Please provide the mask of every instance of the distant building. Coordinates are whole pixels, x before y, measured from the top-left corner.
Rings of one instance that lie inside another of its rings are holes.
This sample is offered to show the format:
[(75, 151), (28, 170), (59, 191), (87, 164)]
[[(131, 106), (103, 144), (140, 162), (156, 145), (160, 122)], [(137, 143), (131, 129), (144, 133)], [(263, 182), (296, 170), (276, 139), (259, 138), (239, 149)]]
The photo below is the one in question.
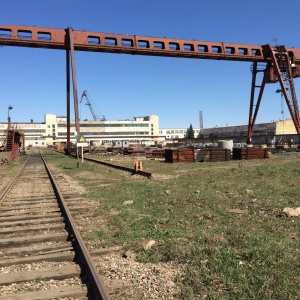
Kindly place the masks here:
[[(80, 127), (81, 135), (88, 141), (98, 141), (107, 144), (125, 140), (131, 143), (155, 144), (159, 138), (158, 119), (158, 115), (150, 115), (143, 117), (135, 117), (131, 120), (105, 121), (107, 120), (87, 121), (80, 121)], [(35, 146), (39, 147), (56, 144), (58, 142), (67, 142), (67, 118), (58, 116), (54, 114), (45, 114), (45, 122), (41, 123), (36, 123), (32, 122), (28, 123), (13, 123), (13, 126), (25, 135), (25, 146)], [(7, 127), (7, 123), (0, 123), (0, 143), (4, 141)], [(70, 134), (71, 142), (76, 142), (75, 131), (75, 122), (71, 120)]]
[[(159, 132), (160, 139), (164, 140), (168, 140), (181, 139), (186, 138), (187, 128), (161, 128), (160, 127)], [(200, 129), (198, 128), (194, 128), (195, 136), (196, 137), (198, 137), (200, 133)]]
[[(252, 139), (253, 144), (261, 144), (274, 145), (280, 142), (294, 144), (292, 143), (299, 144), (299, 139), (294, 125), (292, 119), (285, 119), (287, 120), (267, 123), (259, 123), (255, 124)], [(232, 139), (236, 143), (247, 143), (248, 125), (239, 125), (237, 126), (232, 126), (204, 128), (200, 130), (200, 128), (194, 128), (195, 134), (195, 139), (200, 142), (214, 142), (221, 140)], [(187, 128), (160, 128), (159, 131), (160, 139), (163, 139), (167, 142), (174, 142), (186, 139)]]
[[(159, 128), (159, 124), (158, 115), (150, 115), (143, 117), (134, 117), (133, 120), (125, 120), (109, 121), (105, 120), (89, 121), (86, 120), (80, 121), (80, 127), (81, 135), (88, 141), (97, 141), (101, 144), (120, 144), (122, 142), (147, 145), (164, 144), (171, 142), (175, 142), (186, 139), (187, 128)], [(32, 122), (22, 123), (11, 123), (14, 127), (24, 134), (25, 138), (25, 147), (32, 146), (41, 147), (49, 145), (53, 145), (59, 142), (66, 142), (67, 138), (67, 118), (63, 116), (58, 116), (54, 114), (45, 114), (45, 122), (39, 123)], [(255, 124), (253, 134), (252, 140), (254, 144), (261, 144), (274, 145), (279, 142), (300, 144), (295, 128), (291, 118), (283, 121)], [(194, 128), (195, 134), (195, 138), (200, 142), (216, 142), (217, 140), (232, 139), (236, 143), (247, 143), (248, 125), (240, 125), (238, 126), (232, 126), (205, 128)], [(0, 123), (0, 146), (5, 139), (7, 128), (7, 123)], [(71, 142), (76, 143), (75, 130), (75, 123), (71, 120), (70, 134)]]

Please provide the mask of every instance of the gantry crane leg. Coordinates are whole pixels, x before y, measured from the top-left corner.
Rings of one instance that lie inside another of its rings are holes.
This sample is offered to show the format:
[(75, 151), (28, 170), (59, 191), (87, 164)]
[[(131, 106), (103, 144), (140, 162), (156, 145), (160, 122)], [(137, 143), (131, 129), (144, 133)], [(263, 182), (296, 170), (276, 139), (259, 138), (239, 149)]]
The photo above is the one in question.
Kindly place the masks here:
[[(267, 76), (265, 70), (270, 66), (267, 63), (267, 67), (264, 71), (262, 70), (258, 70), (258, 66), (257, 62), (254, 62), (252, 68), (252, 83), (250, 100), (249, 115), (248, 128), (247, 141), (247, 145), (252, 144), (252, 138), (254, 127), (254, 126), (258, 112), (260, 105), (265, 85), (267, 80)], [(264, 72), (264, 74), (261, 85), (260, 86), (256, 85), (256, 81), (257, 73), (259, 72)], [(259, 94), (256, 102), (254, 102), (255, 92), (255, 88), (260, 88)], [(255, 109), (254, 111), (254, 107), (255, 105)]]
[(282, 95), (284, 96), (298, 136), (300, 141), (300, 122), (299, 109), (295, 89), (293, 77), (292, 63), (292, 59), (287, 51), (284, 46), (275, 47), (274, 51), (269, 44), (266, 46), (273, 63), (275, 73), (277, 76), (279, 84), (280, 83)]
[[(292, 60), (284, 46), (277, 46), (273, 48), (269, 45), (264, 45), (264, 50), (270, 58), (270, 60), (267, 64), (264, 70), (264, 75), (260, 86), (256, 86), (256, 74), (262, 70), (258, 70), (258, 66), (257, 62), (253, 62), (252, 77), (252, 83), (250, 103), (248, 128), (247, 143), (251, 145), (254, 126), (261, 101), (264, 89), (266, 83), (270, 83), (279, 82), (281, 88), (281, 92), (284, 97), (290, 113), (298, 136), (300, 141), (300, 120), (298, 103), (297, 101), (293, 77)], [(254, 102), (255, 88), (260, 88), (259, 94), (256, 103)], [(274, 79), (270, 79), (271, 72), (275, 75)]]
[(72, 72), (73, 91), (74, 103), (75, 122), (75, 126), (77, 134), (77, 140), (79, 140), (81, 135), (80, 132), (79, 116), (78, 105), (77, 83), (76, 74), (75, 52), (74, 48), (73, 35), (73, 30), (70, 26), (67, 30), (68, 32), (69, 43), (71, 60)]

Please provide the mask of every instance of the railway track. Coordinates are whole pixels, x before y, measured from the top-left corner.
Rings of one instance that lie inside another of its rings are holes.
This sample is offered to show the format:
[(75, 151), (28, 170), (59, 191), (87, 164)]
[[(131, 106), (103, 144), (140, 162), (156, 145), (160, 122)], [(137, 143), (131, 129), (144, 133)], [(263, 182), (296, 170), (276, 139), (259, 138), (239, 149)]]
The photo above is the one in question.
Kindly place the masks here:
[(40, 153), (36, 152), (30, 155), (25, 163), (18, 173), (0, 195), (1, 208), (0, 216), (0, 299), (109, 299), (108, 292), (100, 278), (91, 256), (82, 239), (71, 215), (72, 210), (80, 209), (79, 205), (72, 208), (67, 207), (65, 200), (56, 183), (54, 178)]
[[(118, 165), (102, 161), (101, 160), (85, 156), (84, 155), (84, 160), (86, 160), (94, 163), (103, 165), (110, 168), (116, 169), (130, 173), (133, 175), (138, 175), (143, 177), (147, 177), (148, 179), (152, 178), (152, 174), (151, 173), (139, 170), (135, 170), (135, 169)], [(77, 159), (76, 155), (73, 151), (73, 153), (69, 154), (76, 159)], [(55, 152), (64, 153), (63, 151), (62, 151), (57, 151)]]
[(130, 173), (134, 175), (137, 175), (149, 178), (150, 179), (152, 175), (151, 173), (143, 171), (137, 171), (131, 168), (126, 167), (113, 164), (106, 162), (91, 158), (87, 157), (84, 157), (85, 160), (99, 164), (106, 166), (110, 168), (112, 168), (124, 171)]

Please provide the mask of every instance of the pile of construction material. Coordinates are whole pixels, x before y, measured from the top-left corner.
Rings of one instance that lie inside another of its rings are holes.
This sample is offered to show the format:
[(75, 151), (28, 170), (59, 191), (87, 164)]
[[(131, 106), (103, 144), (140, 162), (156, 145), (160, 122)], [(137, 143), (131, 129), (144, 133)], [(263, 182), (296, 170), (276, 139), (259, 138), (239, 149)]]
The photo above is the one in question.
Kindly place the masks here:
[(251, 148), (253, 147), (245, 148), (247, 147), (241, 148), (242, 147), (229, 149), (225, 148), (215, 147), (199, 149), (195, 149), (194, 147), (183, 147), (175, 149), (165, 149), (165, 161), (170, 163), (181, 162), (207, 162), (228, 161), (232, 159), (238, 160), (247, 159), (261, 159), (268, 158), (268, 148)]
[(210, 148), (206, 149), (202, 149), (197, 152), (199, 153), (196, 153), (195, 161), (202, 162), (207, 162), (226, 161), (231, 160), (231, 149), (213, 148)]
[(177, 162), (208, 162), (223, 161), (227, 161), (231, 159), (231, 150), (229, 149), (214, 148), (196, 149), (193, 147), (183, 147), (185, 148), (171, 149), (165, 149), (165, 158), (166, 162), (174, 163)]
[(165, 154), (165, 149), (163, 148), (147, 147), (143, 147), (145, 148), (128, 148), (122, 149), (122, 153), (123, 155), (138, 156), (146, 156), (146, 158), (163, 158)]
[(123, 154), (125, 155), (138, 156), (142, 155), (146, 155), (147, 151), (143, 148), (126, 148), (122, 150)]
[(146, 154), (146, 157), (149, 158), (156, 159), (160, 159), (165, 157), (165, 149), (163, 148), (159, 148), (161, 149), (155, 149), (150, 153)]
[(233, 148), (232, 157), (232, 159), (239, 160), (240, 160), (247, 159), (245, 160), (252, 159), (262, 159), (269, 158), (268, 153), (268, 149), (266, 148), (255, 148), (249, 147), (247, 148)]
[(170, 163), (181, 162), (194, 162), (195, 160), (195, 151), (194, 147), (183, 147), (185, 148), (169, 149), (165, 149), (165, 161)]

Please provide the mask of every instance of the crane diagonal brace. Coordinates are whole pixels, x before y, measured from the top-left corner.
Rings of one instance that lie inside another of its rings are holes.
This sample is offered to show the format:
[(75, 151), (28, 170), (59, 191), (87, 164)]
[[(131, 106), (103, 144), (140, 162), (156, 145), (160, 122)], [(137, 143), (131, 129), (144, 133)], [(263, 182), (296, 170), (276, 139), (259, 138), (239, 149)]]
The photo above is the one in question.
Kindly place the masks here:
[(275, 47), (274, 51), (270, 45), (265, 45), (266, 49), (269, 53), (273, 63), (274, 69), (281, 87), (281, 91), (285, 99), (287, 105), (295, 127), (297, 133), (300, 139), (300, 122), (298, 101), (297, 101), (293, 77), (293, 72), (292, 68), (293, 62), (292, 62), (288, 52), (284, 46)]

